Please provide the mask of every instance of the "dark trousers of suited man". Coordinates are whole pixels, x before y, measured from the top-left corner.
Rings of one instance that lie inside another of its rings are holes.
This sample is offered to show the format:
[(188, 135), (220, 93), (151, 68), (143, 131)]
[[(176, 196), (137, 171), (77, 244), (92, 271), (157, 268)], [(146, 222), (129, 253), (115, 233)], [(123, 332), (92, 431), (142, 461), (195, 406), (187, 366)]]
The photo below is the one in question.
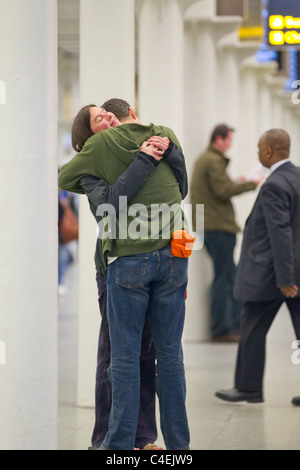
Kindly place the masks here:
[(287, 304), (291, 317), (296, 336), (300, 340), (300, 298), (286, 300), (280, 299), (262, 302), (246, 302), (243, 304), (241, 320), (241, 337), (239, 345), (235, 376), (235, 386), (238, 390), (250, 392), (263, 392), (263, 380), (265, 360), (266, 336), (269, 329), (277, 313), (284, 302)]

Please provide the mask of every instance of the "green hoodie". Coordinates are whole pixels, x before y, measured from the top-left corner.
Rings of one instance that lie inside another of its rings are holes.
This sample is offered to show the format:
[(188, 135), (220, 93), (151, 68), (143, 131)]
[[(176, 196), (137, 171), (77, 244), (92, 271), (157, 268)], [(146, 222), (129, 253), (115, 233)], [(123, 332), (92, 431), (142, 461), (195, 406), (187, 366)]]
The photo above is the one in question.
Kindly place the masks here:
[[(183, 229), (183, 214), (180, 207), (181, 201), (181, 195), (178, 183), (170, 166), (163, 159), (138, 192), (131, 198), (126, 211), (121, 211), (116, 217), (109, 211), (104, 218), (104, 222), (100, 227), (104, 257), (124, 256), (149, 252), (165, 247), (169, 244), (173, 230)], [(119, 176), (126, 170), (140, 150), (141, 144), (151, 136), (157, 135), (170, 138), (180, 149), (180, 145), (172, 129), (152, 124), (146, 126), (134, 123), (130, 123), (115, 128), (111, 128), (93, 136), (87, 141), (82, 151), (75, 156), (70, 162), (63, 166), (59, 174), (59, 187), (72, 192), (83, 193), (79, 180), (86, 175), (92, 175), (103, 179), (110, 184), (114, 184)], [(174, 210), (163, 216), (162, 212), (172, 206)], [(100, 206), (98, 210), (107, 213), (107, 209)]]

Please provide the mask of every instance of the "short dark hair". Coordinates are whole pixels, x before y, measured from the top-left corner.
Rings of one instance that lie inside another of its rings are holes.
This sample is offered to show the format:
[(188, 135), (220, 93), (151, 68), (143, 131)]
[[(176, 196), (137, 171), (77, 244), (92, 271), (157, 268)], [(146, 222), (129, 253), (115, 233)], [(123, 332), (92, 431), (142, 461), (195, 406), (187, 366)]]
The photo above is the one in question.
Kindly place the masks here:
[(129, 103), (122, 99), (114, 98), (106, 101), (101, 107), (105, 109), (107, 112), (111, 112), (112, 113), (116, 116), (119, 121), (121, 121), (129, 117), (130, 113), (129, 112), (130, 107)]
[(92, 104), (91, 105), (87, 105), (82, 108), (78, 113), (74, 120), (71, 133), (72, 139), (72, 146), (75, 151), (80, 152), (88, 138), (94, 135), (90, 125), (90, 107), (96, 107), (96, 105)]
[(212, 144), (216, 141), (217, 137), (220, 137), (224, 139), (227, 137), (228, 137), (229, 132), (234, 132), (234, 130), (233, 128), (228, 126), (225, 124), (220, 124), (215, 127), (211, 135), (210, 144)]

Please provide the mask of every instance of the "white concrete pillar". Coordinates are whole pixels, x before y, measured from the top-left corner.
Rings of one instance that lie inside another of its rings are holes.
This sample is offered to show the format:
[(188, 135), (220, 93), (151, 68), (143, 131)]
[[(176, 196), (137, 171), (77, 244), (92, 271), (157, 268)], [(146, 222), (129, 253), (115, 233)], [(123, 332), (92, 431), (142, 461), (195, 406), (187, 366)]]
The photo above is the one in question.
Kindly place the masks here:
[(299, 144), (299, 119), (296, 112), (295, 105), (292, 103), (291, 96), (289, 95), (285, 104), (285, 120), (284, 125), (285, 125), (284, 129), (289, 133), (291, 140), (291, 152), (290, 154), (293, 162), (298, 166), (300, 162), (300, 158), (299, 151), (300, 153)]
[(261, 128), (262, 132), (274, 127), (284, 127), (291, 136), (291, 156), (296, 163), (300, 148), (299, 129), (299, 105), (292, 102), (292, 92), (283, 91), (284, 85), (286, 81), (286, 77), (271, 73), (265, 75), (261, 83), (259, 100), (260, 112)]
[[(254, 56), (243, 62), (243, 76), (253, 83), (253, 90), (254, 94), (248, 94), (247, 86), (243, 82), (243, 99), (245, 96), (245, 106), (249, 107), (253, 119), (255, 116), (255, 123), (252, 124), (251, 128), (253, 135), (257, 139), (271, 126), (274, 113), (273, 112), (272, 86), (270, 87), (271, 80), (273, 80), (277, 73), (278, 68), (278, 64), (272, 61), (268, 62), (257, 62)], [(252, 119), (247, 113), (243, 113), (243, 121), (245, 124), (245, 131)], [(245, 160), (252, 164), (250, 155), (247, 155)], [(257, 150), (257, 140), (253, 142)], [(278, 85), (276, 83), (276, 90)]]
[(298, 105), (292, 102), (292, 96), (291, 101), (289, 106), (290, 110), (289, 126), (286, 130), (289, 132), (291, 139), (291, 159), (296, 165), (300, 165), (300, 138), (299, 134), (300, 122), (300, 114), (299, 103)]
[(300, 166), (300, 138), (299, 134), (300, 122), (300, 109), (298, 104), (298, 106), (294, 104), (294, 111), (293, 109), (294, 121), (293, 130), (291, 134), (291, 157), (293, 161), (296, 165)]
[(274, 117), (272, 110), (273, 110), (273, 100), (272, 87), (271, 83), (274, 79), (274, 75), (275, 69), (273, 72), (271, 71), (264, 76), (260, 82), (259, 91), (259, 109), (260, 123), (260, 127), (261, 133), (273, 127), (273, 123)]
[[(270, 104), (268, 100), (268, 96), (263, 91), (264, 101), (262, 99), (262, 81), (268, 78), (271, 73), (275, 71), (275, 63), (257, 63), (255, 56), (251, 56), (243, 61), (241, 65), (241, 87), (240, 114), (239, 133), (240, 137), (239, 144), (239, 162), (240, 174), (249, 175), (255, 168), (259, 166), (258, 155), (258, 148), (257, 146), (259, 138), (266, 129), (263, 128), (266, 122), (270, 121), (270, 115), (272, 115), (272, 110), (261, 106)], [(235, 202), (239, 225), (243, 228), (246, 220), (253, 206), (253, 204), (257, 196), (257, 192), (252, 191), (235, 198)]]
[(0, 158), (1, 162), (0, 215), (2, 226), (0, 234), (1, 257), (0, 272), (0, 337), (2, 353), (0, 360), (0, 450), (57, 450), (57, 314), (58, 310), (57, 291), (57, 209), (58, 205), (57, 176), (57, 10), (56, 0), (0, 0), (0, 79), (2, 94), (0, 102), (1, 142)]
[[(195, 162), (198, 156), (208, 147), (210, 135), (214, 126), (224, 120), (230, 124), (230, 119), (233, 115), (228, 114), (228, 120), (224, 111), (224, 106), (220, 99), (223, 90), (228, 90), (231, 86), (232, 77), (228, 74), (223, 75), (220, 65), (220, 53), (219, 49), (220, 43), (228, 34), (236, 32), (241, 20), (237, 17), (216, 17), (213, 13), (209, 14), (206, 9), (202, 10), (200, 2), (189, 10), (185, 17), (185, 26), (184, 99), (185, 107), (184, 111), (185, 151), (188, 172), (191, 179)], [(213, 277), (212, 263), (205, 249), (194, 252), (190, 259), (189, 272), (189, 284), (187, 304), (187, 318), (185, 330), (185, 341), (197, 341), (206, 340), (210, 335), (210, 287)], [(237, 74), (235, 75), (235, 84), (238, 80)]]
[(224, 119), (223, 106), (219, 99), (222, 95), (222, 90), (226, 90), (230, 84), (222, 74), (219, 46), (223, 38), (237, 29), (241, 21), (239, 17), (197, 17), (188, 12), (185, 18), (185, 57), (184, 68), (185, 72), (184, 81), (185, 95), (184, 93), (185, 112), (184, 116), (185, 128), (186, 151), (189, 155), (193, 165), (195, 159), (207, 146), (211, 132), (214, 126)]
[(245, 172), (248, 173), (257, 161), (257, 144), (260, 133), (259, 97), (259, 76), (258, 76), (260, 64), (257, 63), (255, 57), (253, 56), (245, 60), (242, 65), (241, 82), (241, 102), (240, 100), (241, 111), (240, 132), (243, 137), (240, 143), (240, 151), (243, 158), (243, 167)]
[(280, 104), (281, 109), (282, 123), (282, 128), (286, 130), (289, 132), (292, 123), (291, 120), (293, 117), (291, 112), (292, 108), (292, 106), (290, 106), (291, 102), (291, 94), (289, 91), (283, 90), (279, 90), (277, 96), (278, 94), (278, 100)]
[(180, 6), (177, 0), (143, 0), (138, 19), (138, 112), (142, 122), (146, 124), (152, 122), (171, 127), (183, 145), (183, 21)]
[(277, 89), (276, 94), (277, 112), (277, 116), (278, 122), (282, 128), (286, 130), (289, 134), (291, 139), (291, 151), (290, 155), (292, 160), (296, 165), (300, 165), (300, 151), (299, 122), (299, 115), (300, 117), (298, 106), (292, 102), (292, 93), (293, 92), (281, 89)]
[(278, 93), (280, 94), (283, 89), (284, 85), (286, 81), (286, 77), (278, 75), (267, 74), (265, 79), (268, 89), (270, 96), (270, 105), (271, 103), (270, 112), (271, 117), (270, 122), (270, 128), (277, 127), (282, 127), (282, 121), (281, 106), (279, 97)]
[[(134, 20), (134, 0), (90, 0), (81, 0), (80, 12), (80, 100), (82, 106), (93, 103), (100, 105), (109, 98), (123, 98), (135, 107), (135, 91)], [(94, 253), (96, 241), (96, 224), (89, 208), (86, 197), (82, 196), (80, 202), (79, 269), (79, 329), (78, 404), (82, 406), (94, 406), (94, 395), (97, 347), (100, 319), (95, 278)]]
[(246, 111), (243, 104), (244, 100), (241, 88), (241, 65), (245, 58), (252, 56), (257, 50), (257, 43), (247, 41), (243, 42), (238, 39), (238, 35), (236, 30), (236, 34), (231, 34), (222, 38), (219, 43), (219, 67), (220, 81), (218, 89), (218, 113), (220, 122), (224, 122), (232, 126), (235, 130), (233, 144), (229, 151), (231, 162), (228, 170), (234, 178), (241, 176), (244, 171), (244, 160), (248, 157), (239, 151), (240, 143), (246, 137), (241, 133), (240, 124), (241, 117)]

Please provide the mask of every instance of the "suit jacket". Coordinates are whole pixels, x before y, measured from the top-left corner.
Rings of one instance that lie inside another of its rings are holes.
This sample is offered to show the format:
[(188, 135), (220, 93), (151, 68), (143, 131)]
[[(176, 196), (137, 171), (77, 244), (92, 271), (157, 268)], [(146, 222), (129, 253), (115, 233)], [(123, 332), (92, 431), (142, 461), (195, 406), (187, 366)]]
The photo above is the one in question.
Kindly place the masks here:
[(287, 161), (273, 172), (262, 187), (245, 227), (240, 259), (235, 282), (234, 295), (237, 300), (248, 301), (264, 301), (285, 298), (279, 287), (294, 285), (300, 286), (300, 168)]

